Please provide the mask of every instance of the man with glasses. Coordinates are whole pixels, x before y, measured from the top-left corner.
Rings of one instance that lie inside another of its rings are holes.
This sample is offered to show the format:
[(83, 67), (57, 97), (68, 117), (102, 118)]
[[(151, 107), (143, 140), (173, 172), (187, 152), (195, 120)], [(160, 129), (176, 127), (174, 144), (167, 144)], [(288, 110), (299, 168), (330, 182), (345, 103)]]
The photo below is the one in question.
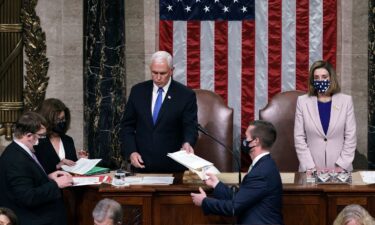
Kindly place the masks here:
[(34, 146), (39, 144), (39, 139), (45, 138), (46, 129), (45, 126), (46, 123), (44, 118), (35, 112), (27, 112), (21, 116), (15, 125), (13, 142), (7, 146), (0, 158), (0, 194), (0, 205), (12, 209), (18, 217), (21, 225), (45, 224), (56, 225), (67, 225), (63, 200), (60, 188), (64, 188), (73, 185), (72, 177), (68, 173), (60, 171), (55, 171), (47, 175), (34, 154)]

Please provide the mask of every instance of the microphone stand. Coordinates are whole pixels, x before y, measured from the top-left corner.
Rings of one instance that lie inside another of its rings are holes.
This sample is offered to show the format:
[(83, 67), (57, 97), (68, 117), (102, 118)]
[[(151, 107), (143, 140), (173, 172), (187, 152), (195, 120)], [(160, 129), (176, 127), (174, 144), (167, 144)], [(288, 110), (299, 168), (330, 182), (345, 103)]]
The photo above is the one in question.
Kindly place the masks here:
[[(238, 185), (242, 184), (241, 183), (241, 169), (239, 160), (235, 156), (233, 150), (229, 147), (210, 134), (199, 124), (197, 125), (197, 129), (205, 135), (207, 136), (215, 142), (224, 147), (227, 152), (231, 153), (231, 155), (235, 158), (238, 168)], [(232, 219), (233, 219), (232, 223), (233, 225), (236, 223), (235, 214), (235, 208), (234, 201), (235, 193), (237, 192), (237, 188), (234, 186), (231, 187), (232, 193), (232, 207), (233, 205), (232, 214)]]
[(241, 183), (241, 165), (238, 159), (234, 154), (234, 152), (231, 148), (227, 146), (216, 138), (210, 134), (199, 124), (198, 123), (197, 127), (199, 131), (203, 133), (203, 134), (207, 136), (215, 142), (222, 146), (228, 152), (234, 157), (238, 168), (238, 185), (242, 184)]

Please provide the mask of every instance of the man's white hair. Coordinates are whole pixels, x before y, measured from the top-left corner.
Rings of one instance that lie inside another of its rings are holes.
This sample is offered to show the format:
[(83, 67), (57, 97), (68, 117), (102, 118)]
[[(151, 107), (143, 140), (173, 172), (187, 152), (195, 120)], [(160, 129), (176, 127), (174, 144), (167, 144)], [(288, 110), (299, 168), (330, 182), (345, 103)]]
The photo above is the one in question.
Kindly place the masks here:
[(173, 68), (173, 65), (172, 58), (171, 54), (165, 51), (158, 51), (154, 53), (151, 58), (151, 64), (154, 63), (158, 63), (164, 61), (162, 60), (166, 60), (169, 67), (169, 68)]

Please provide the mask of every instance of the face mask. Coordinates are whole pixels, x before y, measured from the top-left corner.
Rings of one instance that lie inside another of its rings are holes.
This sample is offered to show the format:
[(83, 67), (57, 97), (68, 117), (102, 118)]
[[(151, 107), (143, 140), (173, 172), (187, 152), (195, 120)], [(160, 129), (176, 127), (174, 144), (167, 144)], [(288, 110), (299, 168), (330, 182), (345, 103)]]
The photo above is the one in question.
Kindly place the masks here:
[(66, 124), (66, 122), (58, 122), (52, 129), (52, 130), (60, 135), (65, 134)]
[(248, 140), (244, 139), (241, 146), (241, 150), (246, 154), (250, 154), (248, 153), (256, 146), (251, 146), (250, 148), (249, 144), (255, 140), (255, 139), (250, 140), (252, 141), (246, 141)]
[(330, 86), (330, 81), (328, 80), (314, 80), (314, 81), (313, 85), (315, 90), (319, 93), (325, 93), (328, 89)]
[(39, 138), (37, 138), (36, 143), (35, 141), (34, 146), (37, 146), (39, 143)]
[(44, 141), (45, 139), (46, 141), (46, 136), (42, 135), (38, 135), (38, 138), (37, 136), (36, 141), (33, 145), (33, 146), (37, 146), (39, 143)]

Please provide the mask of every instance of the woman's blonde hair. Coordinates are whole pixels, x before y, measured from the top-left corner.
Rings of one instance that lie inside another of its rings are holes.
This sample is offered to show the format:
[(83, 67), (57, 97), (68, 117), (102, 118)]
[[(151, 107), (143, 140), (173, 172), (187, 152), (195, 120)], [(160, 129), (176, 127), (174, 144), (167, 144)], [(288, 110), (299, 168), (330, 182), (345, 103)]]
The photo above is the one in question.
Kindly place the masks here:
[(373, 225), (375, 224), (375, 220), (374, 219), (364, 208), (359, 205), (355, 204), (352, 204), (347, 206), (340, 212), (335, 220), (333, 225), (345, 225), (349, 223), (350, 221), (354, 220), (360, 225)]

